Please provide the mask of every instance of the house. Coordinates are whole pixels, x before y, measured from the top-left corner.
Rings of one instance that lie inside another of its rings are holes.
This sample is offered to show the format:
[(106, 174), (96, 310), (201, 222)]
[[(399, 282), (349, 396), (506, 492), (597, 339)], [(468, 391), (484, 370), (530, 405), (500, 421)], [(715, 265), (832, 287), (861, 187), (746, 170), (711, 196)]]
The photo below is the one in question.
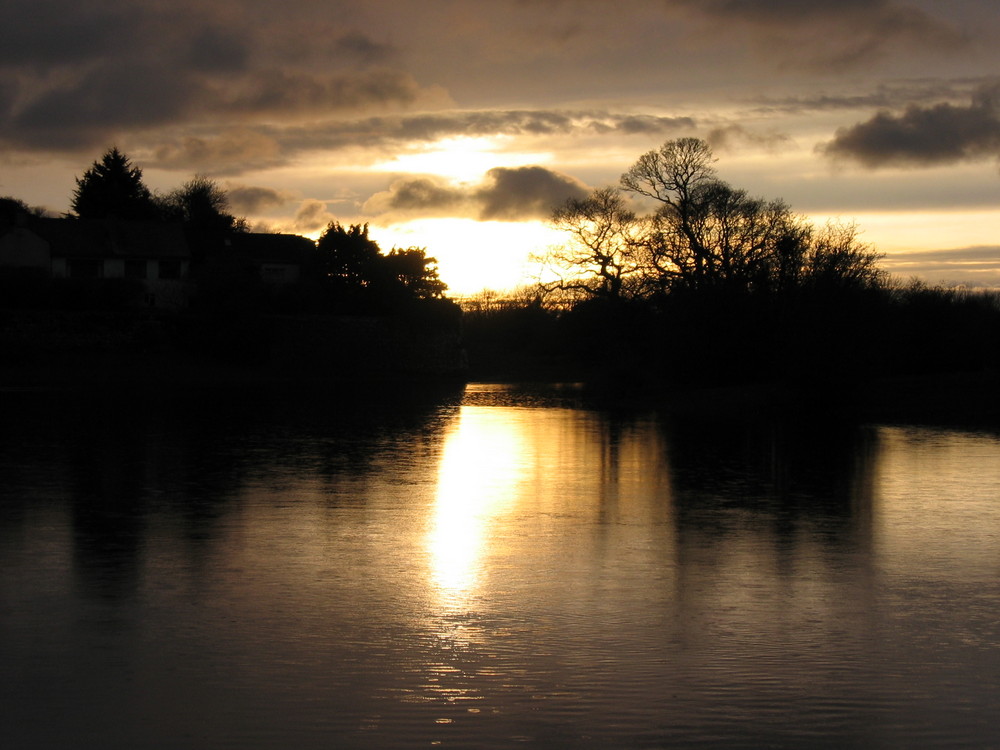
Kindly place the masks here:
[(230, 233), (216, 237), (211, 241), (201, 244), (204, 254), (198, 258), (208, 265), (240, 266), (248, 271), (251, 276), (269, 284), (291, 284), (301, 280), (316, 244), (302, 236), (286, 234)]
[(51, 270), (51, 257), (48, 242), (40, 236), (28, 226), (28, 217), (25, 213), (10, 217), (0, 217), (0, 268), (29, 268), (41, 270), (48, 274)]
[(146, 305), (162, 307), (182, 307), (188, 298), (191, 255), (182, 228), (177, 224), (121, 221), (116, 219), (93, 220), (45, 218), (20, 216), (0, 224), (0, 268), (34, 268), (43, 271), (52, 279), (132, 279), (142, 283)]
[(15, 213), (0, 215), (0, 269), (36, 269), (53, 279), (88, 280), (126, 279), (141, 282), (145, 304), (157, 307), (182, 307), (187, 305), (199, 281), (207, 273), (222, 274), (235, 280), (253, 279), (276, 285), (293, 284), (301, 279), (315, 245), (311, 240), (297, 235), (205, 232), (175, 223), (126, 221), (113, 218), (98, 220), (44, 218)]
[(191, 254), (180, 225), (167, 223), (129, 222), (112, 219), (99, 220), (43, 220), (38, 231), (50, 244), (52, 258), (51, 273), (53, 278), (86, 279), (131, 279), (143, 283), (146, 304), (158, 307), (181, 307), (186, 304), (190, 291)]

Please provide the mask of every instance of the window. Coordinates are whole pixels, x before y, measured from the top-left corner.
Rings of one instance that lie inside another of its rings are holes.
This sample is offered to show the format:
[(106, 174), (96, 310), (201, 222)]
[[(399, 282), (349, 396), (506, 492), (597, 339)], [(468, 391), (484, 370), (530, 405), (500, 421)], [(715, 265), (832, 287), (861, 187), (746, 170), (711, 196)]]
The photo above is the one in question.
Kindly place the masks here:
[(72, 278), (101, 278), (103, 269), (103, 261), (100, 259), (86, 258), (71, 258), (68, 262), (68, 276)]
[(286, 268), (280, 266), (264, 265), (261, 270), (263, 280), (269, 282), (282, 282), (286, 280)]
[(159, 268), (158, 278), (163, 279), (179, 279), (181, 276), (181, 261), (177, 260), (160, 260), (158, 264)]
[(143, 259), (138, 260), (134, 259), (128, 260), (124, 261), (124, 274), (125, 278), (134, 279), (147, 279), (147, 261)]

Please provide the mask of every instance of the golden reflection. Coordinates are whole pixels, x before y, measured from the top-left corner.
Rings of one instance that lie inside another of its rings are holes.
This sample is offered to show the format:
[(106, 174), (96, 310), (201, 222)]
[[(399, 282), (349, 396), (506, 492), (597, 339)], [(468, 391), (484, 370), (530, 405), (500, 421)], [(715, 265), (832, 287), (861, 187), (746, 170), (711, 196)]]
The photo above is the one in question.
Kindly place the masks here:
[(428, 540), (432, 579), (443, 604), (458, 605), (475, 589), (489, 545), (491, 521), (514, 501), (524, 470), (524, 441), (512, 408), (462, 407), (458, 422), (446, 438), (439, 471), (437, 495)]

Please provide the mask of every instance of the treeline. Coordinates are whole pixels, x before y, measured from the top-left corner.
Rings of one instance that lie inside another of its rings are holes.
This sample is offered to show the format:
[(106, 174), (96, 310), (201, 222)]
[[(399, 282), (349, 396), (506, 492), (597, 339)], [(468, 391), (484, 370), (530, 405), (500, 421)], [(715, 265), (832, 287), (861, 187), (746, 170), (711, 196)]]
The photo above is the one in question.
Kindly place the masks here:
[(1000, 371), (1000, 292), (980, 290), (946, 289), (921, 283), (885, 283), (878, 287), (850, 292), (744, 294), (722, 291), (676, 294), (654, 300), (590, 298), (567, 303), (529, 294), (498, 301), (469, 300), (464, 305), (463, 325), (472, 378), (565, 379), (587, 381), (615, 390), (656, 393), (671, 387), (720, 387), (753, 384), (778, 384), (820, 391), (856, 386), (881, 379), (954, 373), (974, 373), (990, 376)]
[(111, 147), (77, 179), (71, 202), (72, 216), (83, 219), (98, 219), (117, 218), (122, 220), (177, 222), (202, 229), (220, 231), (249, 231), (245, 218), (238, 218), (229, 212), (228, 194), (214, 181), (199, 174), (180, 187), (163, 194), (155, 194), (144, 183), (141, 169), (132, 163), (129, 157), (116, 147)]
[[(623, 175), (619, 187), (601, 188), (586, 198), (569, 201), (554, 212), (552, 223), (566, 231), (567, 242), (541, 258), (548, 276), (542, 284), (504, 302), (482, 299), (466, 305), (465, 328), (474, 373), (486, 377), (502, 376), (504, 369), (519, 377), (546, 376), (556, 371), (624, 390), (773, 383), (827, 389), (877, 378), (948, 372), (992, 372), (1000, 362), (1000, 297), (991, 293), (942, 289), (892, 280), (879, 266), (880, 254), (860, 240), (855, 225), (838, 223), (816, 228), (782, 201), (757, 198), (716, 178), (710, 147), (698, 139), (679, 139), (645, 154)], [(640, 214), (635, 206), (652, 206), (650, 213)]]
[[(219, 237), (251, 234), (247, 219), (232, 215), (227, 192), (212, 179), (197, 175), (177, 189), (156, 194), (146, 186), (141, 169), (124, 153), (113, 146), (77, 178), (68, 219), (99, 221), (117, 219), (131, 222), (176, 224), (183, 227), (191, 255), (192, 307), (194, 311), (231, 314), (288, 313), (376, 315), (418, 311), (425, 315), (458, 316), (457, 307), (445, 297), (447, 287), (439, 278), (435, 259), (420, 247), (394, 248), (385, 253), (369, 235), (367, 225), (349, 225), (331, 222), (317, 242), (298, 237), (300, 249), (284, 242), (285, 261), (299, 265), (300, 273), (295, 282), (276, 284), (264, 280), (246, 253), (220, 251)], [(43, 273), (25, 283), (23, 268), (13, 272), (0, 273), (0, 307), (28, 307), (113, 310), (126, 308), (142, 297), (142, 284), (130, 279), (53, 279)], [(13, 224), (18, 213), (27, 217), (28, 223), (44, 220), (44, 212), (10, 196), (0, 198), (0, 223)], [(251, 238), (238, 237), (222, 244), (234, 248), (247, 247)], [(277, 247), (278, 241), (255, 244)], [(305, 254), (296, 251), (307, 246)]]
[(210, 260), (198, 273), (196, 291), (192, 299), (192, 310), (232, 315), (251, 315), (259, 313), (361, 315), (410, 315), (449, 320), (455, 325), (460, 314), (459, 306), (445, 296), (447, 286), (439, 278), (435, 258), (428, 256), (423, 248), (393, 248), (386, 254), (370, 236), (367, 225), (344, 225), (332, 221), (314, 245), (309, 244), (299, 278), (291, 283), (274, 284), (260, 278), (252, 266), (235, 257), (218, 256)]

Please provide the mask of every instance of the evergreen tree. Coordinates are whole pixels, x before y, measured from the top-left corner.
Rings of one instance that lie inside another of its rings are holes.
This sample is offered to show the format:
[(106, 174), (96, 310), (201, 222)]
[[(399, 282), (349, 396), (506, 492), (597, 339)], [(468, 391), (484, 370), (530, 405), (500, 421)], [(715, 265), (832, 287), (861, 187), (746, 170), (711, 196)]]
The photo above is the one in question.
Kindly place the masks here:
[(143, 182), (141, 169), (133, 165), (130, 159), (116, 147), (112, 147), (80, 177), (76, 179), (76, 187), (71, 204), (72, 211), (81, 219), (101, 219), (111, 217), (134, 220), (150, 220), (158, 218), (158, 211), (150, 191)]
[(368, 236), (368, 225), (352, 225), (346, 228), (338, 222), (331, 222), (317, 243), (324, 274), (330, 283), (338, 287), (356, 289), (370, 286), (377, 275), (382, 258), (378, 244)]
[(383, 254), (378, 244), (368, 236), (368, 224), (345, 227), (338, 222), (331, 222), (317, 243), (318, 274), (326, 289), (328, 305), (341, 311), (382, 313), (400, 308), (412, 302), (442, 299), (447, 286), (439, 279), (435, 259), (427, 256), (424, 248), (393, 249), (389, 254)]

